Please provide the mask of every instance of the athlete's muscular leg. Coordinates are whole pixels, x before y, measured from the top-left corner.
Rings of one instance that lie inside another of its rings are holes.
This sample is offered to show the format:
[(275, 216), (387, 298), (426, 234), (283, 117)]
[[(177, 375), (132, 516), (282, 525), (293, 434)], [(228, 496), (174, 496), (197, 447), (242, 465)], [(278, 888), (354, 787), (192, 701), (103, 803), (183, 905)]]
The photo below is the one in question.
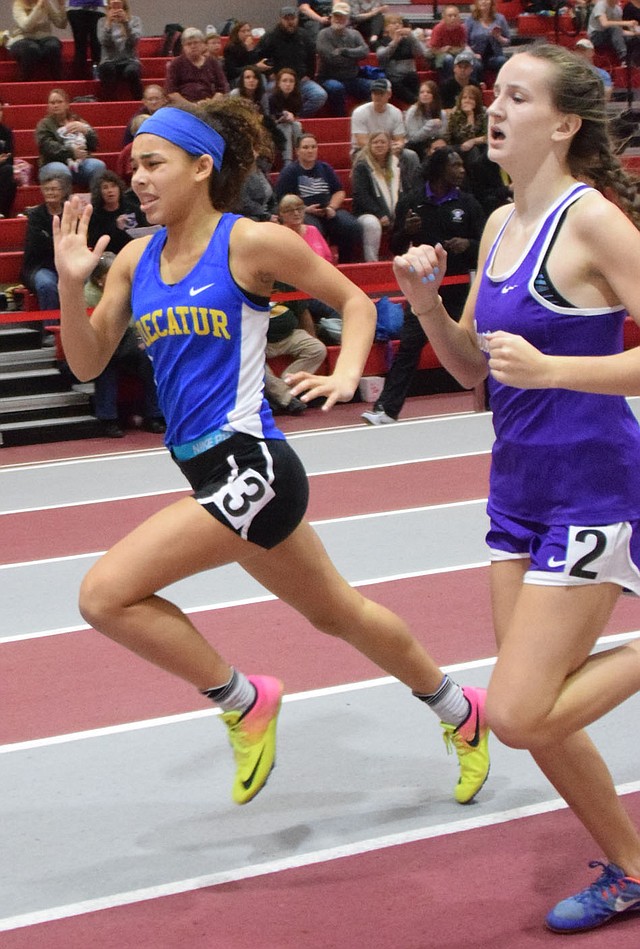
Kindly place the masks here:
[(113, 547), (92, 569), (84, 579), (80, 593), (80, 607), (83, 617), (98, 630), (141, 656), (202, 689), (227, 681), (230, 674), (229, 666), (196, 629), (186, 615), (169, 601), (155, 594), (156, 590), (201, 571), (237, 560), (240, 551), (246, 551), (248, 544), (216, 520), (191, 498), (185, 498), (155, 514)]
[[(604, 852), (608, 860), (617, 864), (629, 875), (636, 877), (640, 874), (640, 839), (635, 828), (616, 793), (611, 776), (602, 758), (585, 732), (581, 730), (558, 741), (551, 741), (544, 747), (537, 746), (532, 752), (537, 764)], [(492, 564), (492, 597), (496, 634), (499, 646), (504, 639), (511, 623), (522, 588), (522, 579), (528, 566), (528, 560), (518, 560)], [(493, 679), (490, 684), (488, 703), (489, 718), (491, 714)]]
[(442, 672), (410, 632), (405, 622), (384, 607), (365, 598), (345, 581), (331, 562), (318, 536), (308, 523), (303, 521), (292, 535), (271, 551), (263, 551), (256, 556), (253, 552), (239, 561), (241, 565), (264, 586), (303, 615), (319, 630), (345, 640), (386, 671), (408, 685), (412, 690), (425, 694), (436, 692), (442, 680)]

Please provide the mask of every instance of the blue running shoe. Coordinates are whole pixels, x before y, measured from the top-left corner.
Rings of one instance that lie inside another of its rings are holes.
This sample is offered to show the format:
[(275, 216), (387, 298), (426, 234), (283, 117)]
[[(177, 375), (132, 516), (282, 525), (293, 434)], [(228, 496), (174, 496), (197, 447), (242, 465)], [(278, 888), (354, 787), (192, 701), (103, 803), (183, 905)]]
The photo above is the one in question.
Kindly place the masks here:
[(588, 865), (592, 868), (602, 867), (602, 873), (594, 883), (580, 892), (559, 902), (547, 916), (545, 921), (548, 928), (556, 933), (573, 933), (595, 928), (604, 924), (618, 914), (627, 911), (636, 912), (640, 911), (640, 881), (627, 877), (621, 869), (614, 864), (606, 865), (599, 861), (593, 861)]

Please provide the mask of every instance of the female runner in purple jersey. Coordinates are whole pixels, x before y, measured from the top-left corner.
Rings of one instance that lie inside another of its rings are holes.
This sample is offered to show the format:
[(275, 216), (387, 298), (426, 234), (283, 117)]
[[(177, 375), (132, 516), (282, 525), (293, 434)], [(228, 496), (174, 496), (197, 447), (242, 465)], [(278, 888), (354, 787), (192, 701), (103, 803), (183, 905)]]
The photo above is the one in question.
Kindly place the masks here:
[(601, 81), (572, 54), (558, 46), (542, 45), (512, 57), (500, 70), (489, 115), (489, 154), (513, 179), (514, 205), (498, 209), (488, 221), (481, 245), (477, 276), (459, 325), (447, 316), (437, 292), (447, 265), (442, 246), (414, 248), (394, 262), (397, 279), (442, 362), (461, 383), (471, 388), (486, 377), (496, 432), (489, 497), (492, 605), (499, 652), (486, 703), (489, 725), (507, 745), (527, 749), (607, 857), (596, 882), (551, 909), (545, 921), (553, 931), (569, 933), (598, 926), (620, 913), (640, 910), (640, 839), (615, 790), (610, 774), (584, 729), (640, 688), (640, 642), (590, 655), (624, 587), (640, 593), (640, 430), (623, 396), (640, 394), (640, 350), (623, 351), (622, 329), (626, 309), (640, 322), (637, 279), (640, 272), (640, 204), (638, 184), (626, 175), (610, 148)]
[(366, 295), (308, 247), (299, 236), (277, 224), (257, 223), (229, 214), (261, 143), (261, 128), (252, 109), (232, 101), (188, 109), (160, 108), (142, 127), (133, 144), (133, 186), (149, 223), (164, 225), (160, 232), (125, 245), (111, 268), (101, 301), (88, 319), (82, 289), (107, 243), (102, 237), (90, 251), (86, 235), (91, 213), (72, 198), (55, 227), (63, 344), (70, 366), (79, 378), (92, 379), (103, 370), (133, 316), (147, 344), (166, 421), (168, 447), (195, 491), (150, 518), (117, 544), (94, 566), (83, 582), (80, 598), (81, 613), (94, 627), (140, 655), (193, 684), (221, 707), (238, 767), (232, 796), (239, 805), (252, 799), (264, 785), (274, 764), (276, 723), (283, 685), (272, 676), (246, 676), (231, 667), (197, 630), (185, 614), (156, 591), (197, 572), (234, 562), (323, 631), (346, 641), (408, 686), (442, 718), (446, 741), (458, 754), (461, 775), (454, 794), (461, 804), (472, 799), (486, 779), (489, 768), (483, 689), (461, 688), (441, 672), (401, 619), (349, 586), (334, 567), (313, 529), (304, 519), (308, 488), (302, 465), (275, 426), (263, 392), (268, 303), (274, 280), (291, 283), (339, 311), (344, 319), (343, 346), (332, 376), (296, 375), (293, 391), (305, 400), (323, 397), (325, 410), (353, 396), (373, 339), (376, 311)]

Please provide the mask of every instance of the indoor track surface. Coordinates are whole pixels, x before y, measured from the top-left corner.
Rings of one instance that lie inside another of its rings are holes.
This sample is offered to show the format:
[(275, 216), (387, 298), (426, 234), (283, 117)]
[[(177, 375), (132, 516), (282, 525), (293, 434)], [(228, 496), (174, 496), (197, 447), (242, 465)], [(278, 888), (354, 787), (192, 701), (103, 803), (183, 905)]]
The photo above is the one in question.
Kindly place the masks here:
[[(266, 788), (248, 807), (231, 802), (232, 758), (217, 711), (191, 687), (136, 658), (86, 626), (76, 607), (80, 579), (103, 551), (142, 519), (186, 493), (185, 483), (157, 437), (133, 434), (122, 442), (96, 441), (0, 451), (0, 520), (4, 528), (0, 565), (2, 705), (0, 751), (2, 799), (0, 885), (0, 949), (508, 949), (561, 946), (563, 937), (545, 931), (543, 916), (557, 900), (591, 882), (588, 860), (603, 858), (526, 754), (492, 742), (491, 777), (472, 805), (455, 804), (456, 759), (447, 755), (437, 719), (403, 687), (346, 645), (319, 634), (234, 565), (188, 579), (165, 591), (235, 666), (280, 677), (287, 689), (279, 726), (278, 762)], [(437, 660), (462, 684), (487, 685), (495, 657), (489, 606), (485, 502), (492, 435), (490, 414), (469, 412), (469, 399), (451, 397), (448, 415), (426, 416), (438, 400), (410, 399), (406, 421), (382, 428), (365, 427), (354, 405), (307, 413), (303, 424), (287, 418), (284, 425), (311, 478), (310, 518), (339, 568), (363, 592), (400, 613)], [(591, 729), (636, 820), (640, 820), (640, 763), (632, 725), (640, 711), (636, 696)], [(640, 944), (640, 915), (571, 939), (578, 949), (636, 949)], [(640, 622), (638, 600), (623, 596), (601, 643), (608, 645), (636, 637)]]

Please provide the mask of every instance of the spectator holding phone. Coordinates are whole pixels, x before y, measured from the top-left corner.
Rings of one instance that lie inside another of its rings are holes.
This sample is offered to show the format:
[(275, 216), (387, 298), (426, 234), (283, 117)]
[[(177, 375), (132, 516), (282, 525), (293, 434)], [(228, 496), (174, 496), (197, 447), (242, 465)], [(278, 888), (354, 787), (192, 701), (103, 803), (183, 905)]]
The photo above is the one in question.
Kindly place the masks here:
[(140, 99), (144, 93), (141, 80), (142, 68), (137, 52), (137, 46), (142, 34), (142, 24), (140, 18), (131, 14), (128, 0), (107, 0), (106, 16), (98, 22), (97, 32), (101, 48), (101, 57), (98, 69), (98, 74), (106, 99), (115, 99), (118, 81), (122, 80), (128, 84), (133, 99)]

